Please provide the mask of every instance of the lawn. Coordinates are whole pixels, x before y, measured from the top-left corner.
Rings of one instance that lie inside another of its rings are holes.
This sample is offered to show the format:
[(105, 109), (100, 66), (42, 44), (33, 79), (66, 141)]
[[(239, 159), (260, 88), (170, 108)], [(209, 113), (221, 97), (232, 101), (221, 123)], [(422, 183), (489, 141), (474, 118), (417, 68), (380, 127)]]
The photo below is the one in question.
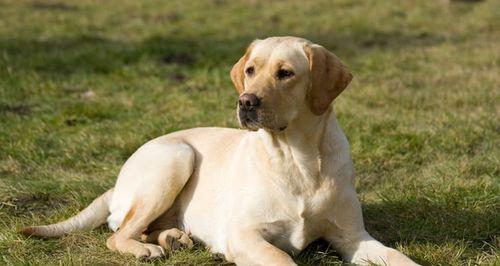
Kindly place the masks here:
[[(423, 265), (500, 265), (500, 1), (396, 1), (233, 1), (225, 0), (203, 1), (34, 1), (0, 0), (0, 265), (103, 265), (116, 264), (218, 265), (226, 264), (220, 256), (212, 255), (201, 246), (175, 253), (168, 259), (147, 263), (108, 250), (104, 242), (111, 232), (104, 226), (91, 232), (70, 234), (59, 239), (42, 240), (18, 235), (15, 230), (24, 225), (54, 222), (75, 214), (113, 184), (121, 165), (141, 144), (154, 137), (180, 129), (202, 126), (236, 127), (235, 106), (237, 95), (230, 81), (229, 70), (253, 39), (276, 35), (293, 35), (305, 37), (334, 51), (352, 71), (354, 79), (350, 86), (336, 101), (335, 108), (342, 126), (350, 142), (357, 175), (357, 186), (368, 230), (384, 243), (402, 251)], [(302, 265), (338, 265), (342, 263), (335, 251), (320, 241), (295, 258)]]

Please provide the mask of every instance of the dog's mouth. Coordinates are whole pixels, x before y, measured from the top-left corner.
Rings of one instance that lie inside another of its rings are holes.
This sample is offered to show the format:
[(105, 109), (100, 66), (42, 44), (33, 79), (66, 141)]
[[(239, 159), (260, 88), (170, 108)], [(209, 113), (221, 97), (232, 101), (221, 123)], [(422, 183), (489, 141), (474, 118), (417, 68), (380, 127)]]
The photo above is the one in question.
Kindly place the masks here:
[(256, 131), (260, 128), (264, 128), (263, 127), (259, 121), (258, 118), (259, 117), (251, 118), (245, 115), (241, 115), (240, 113), (239, 118), (239, 122), (241, 127), (252, 131)]
[(272, 128), (264, 126), (256, 122), (252, 121), (242, 121), (244, 122), (240, 122), (240, 126), (244, 129), (246, 129), (252, 131), (256, 131), (260, 129), (264, 129), (269, 131), (278, 133), (280, 132), (284, 132), (287, 128), (287, 126), (284, 126), (276, 128)]
[(267, 125), (267, 123), (264, 123), (263, 118), (262, 120), (263, 115), (258, 112), (254, 111), (245, 111), (239, 110), (238, 113), (238, 119), (240, 126), (241, 127), (248, 130), (252, 131), (256, 131), (259, 129), (263, 129), (268, 130), (274, 132), (282, 132), (287, 129), (287, 125), (278, 126), (272, 125)]

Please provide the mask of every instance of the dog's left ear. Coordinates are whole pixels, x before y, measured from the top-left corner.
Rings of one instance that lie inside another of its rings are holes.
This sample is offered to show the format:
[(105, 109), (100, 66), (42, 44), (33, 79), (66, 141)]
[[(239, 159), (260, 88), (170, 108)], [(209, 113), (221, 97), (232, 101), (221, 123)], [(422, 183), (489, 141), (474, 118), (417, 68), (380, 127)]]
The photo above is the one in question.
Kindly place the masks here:
[(233, 66), (230, 72), (231, 79), (238, 93), (241, 94), (244, 92), (244, 83), (245, 75), (244, 68), (253, 48), (253, 46), (260, 40), (254, 40), (249, 46), (246, 50), (246, 51), (245, 55), (241, 57), (237, 63)]
[(304, 49), (309, 61), (311, 80), (309, 89), (307, 93), (307, 103), (311, 111), (316, 115), (321, 115), (327, 110), (330, 104), (349, 84), (353, 77), (351, 73), (347, 69), (335, 55), (320, 45), (312, 44), (305, 44)]

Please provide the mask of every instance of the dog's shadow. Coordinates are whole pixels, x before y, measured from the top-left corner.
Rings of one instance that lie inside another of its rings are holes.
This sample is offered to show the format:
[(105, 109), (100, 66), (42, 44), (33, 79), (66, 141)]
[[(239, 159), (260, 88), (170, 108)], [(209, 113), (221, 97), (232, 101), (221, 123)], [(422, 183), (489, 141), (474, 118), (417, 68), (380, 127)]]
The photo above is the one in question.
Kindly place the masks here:
[[(412, 245), (423, 246), (430, 245), (442, 245), (446, 243), (463, 243), (487, 253), (492, 252), (491, 247), (495, 245), (496, 238), (500, 233), (500, 215), (491, 208), (476, 210), (466, 209), (455, 202), (437, 203), (425, 198), (418, 198), (404, 201), (386, 200), (375, 203), (364, 203), (362, 207), (366, 229), (372, 236), (386, 245), (392, 247)], [(336, 253), (333, 247), (322, 239), (313, 243), (300, 254), (295, 257), (300, 265), (340, 265), (340, 254)], [(423, 265), (428, 265), (432, 263), (425, 258), (410, 253), (409, 256), (417, 262)]]

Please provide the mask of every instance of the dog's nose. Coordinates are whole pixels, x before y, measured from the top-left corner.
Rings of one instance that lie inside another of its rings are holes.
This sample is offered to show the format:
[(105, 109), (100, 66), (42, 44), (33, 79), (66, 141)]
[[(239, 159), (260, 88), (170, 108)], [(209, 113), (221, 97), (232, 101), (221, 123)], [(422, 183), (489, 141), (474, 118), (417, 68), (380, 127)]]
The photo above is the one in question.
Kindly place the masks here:
[(251, 93), (243, 93), (239, 98), (239, 99), (238, 103), (240, 108), (248, 109), (249, 110), (257, 107), (260, 106), (261, 102), (261, 101), (255, 94)]

